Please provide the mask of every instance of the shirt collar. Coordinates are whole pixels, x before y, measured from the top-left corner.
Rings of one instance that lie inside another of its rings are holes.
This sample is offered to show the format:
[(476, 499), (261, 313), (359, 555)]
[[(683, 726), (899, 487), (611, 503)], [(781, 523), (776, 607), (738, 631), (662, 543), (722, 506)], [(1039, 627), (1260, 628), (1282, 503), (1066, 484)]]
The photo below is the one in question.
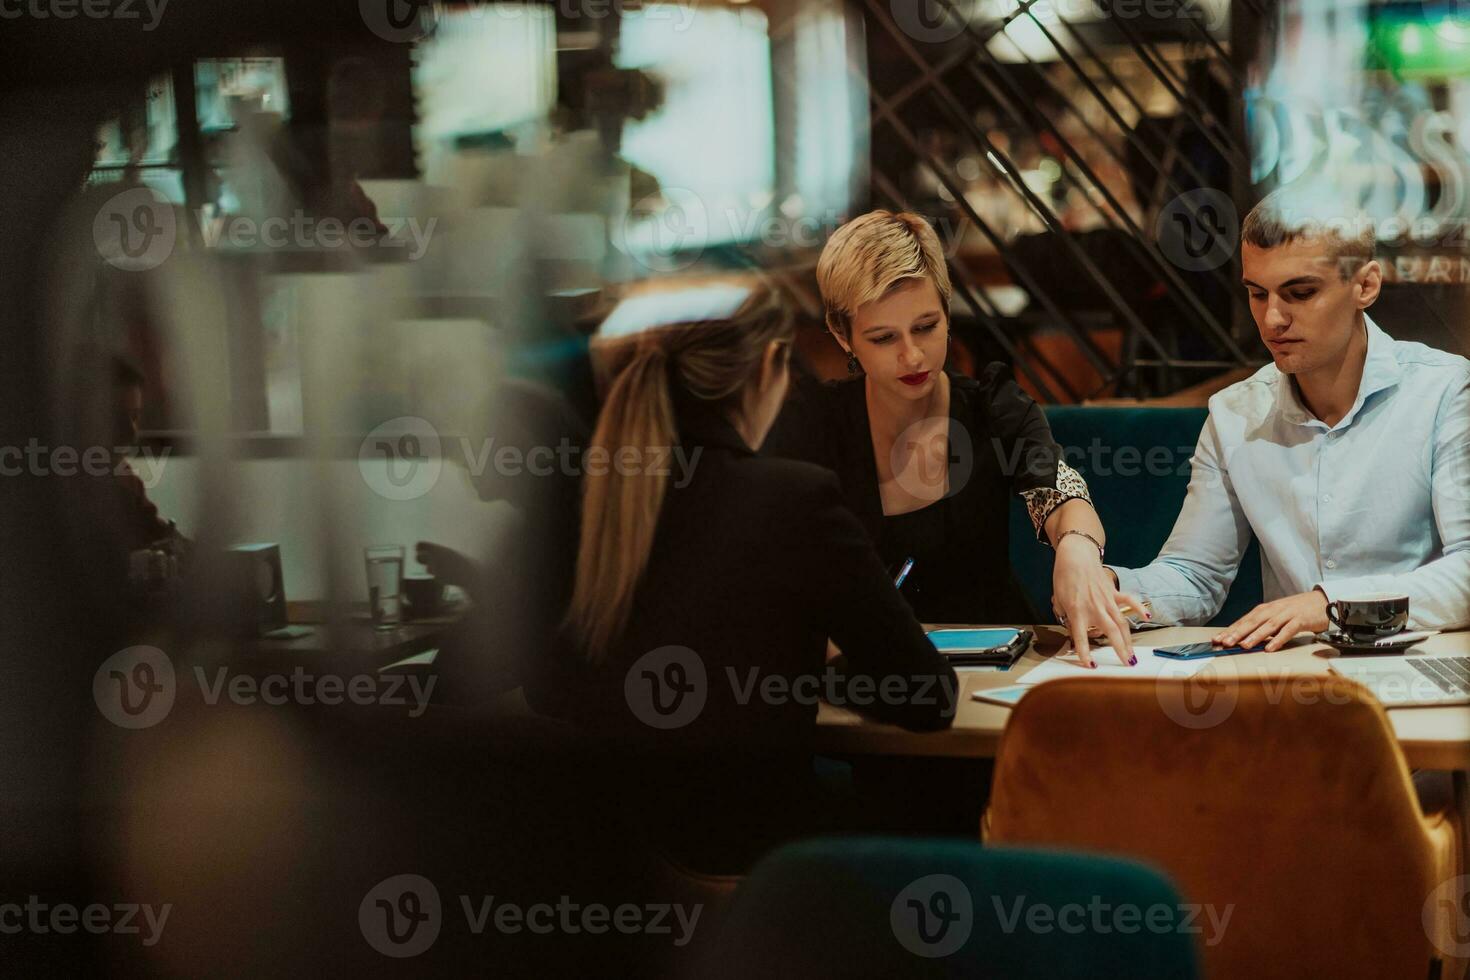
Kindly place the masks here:
[[(1395, 353), (1395, 341), (1380, 329), (1365, 312), (1364, 318), (1367, 337), (1367, 351), (1358, 393), (1353, 406), (1333, 429), (1343, 428), (1351, 424), (1368, 398), (1399, 383), (1402, 372)], [(1279, 413), (1285, 421), (1295, 424), (1315, 425), (1326, 429), (1326, 425), (1310, 413), (1302, 403), (1290, 375), (1280, 374), (1277, 397)]]

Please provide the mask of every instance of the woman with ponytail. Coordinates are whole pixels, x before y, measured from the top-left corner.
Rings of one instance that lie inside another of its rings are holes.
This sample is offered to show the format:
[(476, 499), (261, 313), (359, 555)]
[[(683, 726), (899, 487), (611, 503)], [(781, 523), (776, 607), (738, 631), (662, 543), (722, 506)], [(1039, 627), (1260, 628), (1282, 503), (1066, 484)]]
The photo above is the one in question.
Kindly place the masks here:
[[(567, 633), (582, 664), (581, 720), (607, 734), (642, 761), (639, 794), (669, 804), (677, 795), (679, 822), (708, 839), (713, 820), (739, 826), (730, 834), (753, 846), (782, 835), (812, 779), (809, 747), (819, 696), (913, 730), (939, 729), (952, 723), (958, 692), (955, 674), (926, 638), (843, 499), (834, 474), (805, 462), (762, 458), (756, 454), (785, 400), (793, 326), (789, 311), (774, 290), (756, 278), (730, 278), (648, 287), (624, 299), (603, 324), (592, 346), (594, 365), (608, 392), (584, 462), (582, 520)], [(842, 664), (826, 664), (828, 637), (843, 651)], [(703, 815), (690, 819), (691, 802)]]

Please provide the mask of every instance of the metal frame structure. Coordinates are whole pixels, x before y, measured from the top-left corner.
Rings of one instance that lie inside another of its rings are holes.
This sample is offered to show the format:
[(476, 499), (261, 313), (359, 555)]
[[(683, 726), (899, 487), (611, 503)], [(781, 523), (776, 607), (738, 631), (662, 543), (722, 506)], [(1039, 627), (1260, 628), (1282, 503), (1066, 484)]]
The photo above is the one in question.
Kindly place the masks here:
[[(980, 24), (955, 0), (922, 0), (938, 33), (955, 36), (944, 45), (917, 41), (895, 15), (900, 6), (887, 0), (862, 0), (871, 50), (881, 46), (900, 53), (918, 75), (884, 93), (876, 69), (869, 81), (874, 140), (896, 138), (910, 162), (927, 168), (947, 192), (957, 213), (991, 245), (1029, 301), (1020, 317), (1004, 317), (963, 262), (950, 262), (956, 293), (969, 305), (981, 329), (1013, 359), (1016, 369), (1049, 401), (1077, 401), (1103, 393), (1130, 395), (1165, 394), (1182, 386), (1181, 371), (1226, 371), (1260, 362), (1246, 353), (1235, 256), (1223, 267), (1190, 276), (1163, 253), (1147, 221), (1137, 221), (1064, 132), (1064, 116), (1076, 121), (1126, 174), (1125, 143), (1149, 167), (1146, 215), (1155, 215), (1164, 202), (1198, 188), (1213, 187), (1229, 195), (1248, 185), (1249, 164), (1239, 110), (1222, 119), (1191, 82), (1207, 71), (1229, 89), (1235, 107), (1245, 83), (1237, 63), (1188, 5), (1193, 0), (1168, 0), (1189, 33), (1169, 40), (1186, 50), (1191, 71), (1182, 77), (1147, 30), (1111, 10), (1112, 0), (1095, 0), (1104, 20), (1079, 24), (1049, 9), (1038, 15), (1039, 0), (1015, 0), (1015, 9), (1001, 19)], [(1061, 185), (1078, 191), (1153, 283), (1153, 291), (1186, 316), (1170, 327), (1189, 332), (1193, 344), (1208, 343), (1212, 357), (1182, 357), (1173, 340), (1123, 295), (1078, 235), (1066, 226), (1052, 203), (1026, 185), (1014, 160), (975, 122), (974, 111), (983, 106), (1016, 129), (1041, 136), (1061, 151)], [(929, 150), (907, 116), (921, 104), (990, 168), (995, 179), (1039, 221), (1057, 258), (1082, 271), (1103, 302), (1097, 309), (1081, 310), (1058, 301), (1046, 284), (1047, 270), (1029, 261), (969, 203), (954, 161)], [(1173, 128), (1190, 127), (1228, 167), (1230, 180), (1209, 179), (1176, 146), (1152, 147), (1124, 116), (1147, 117), (1144, 104), (1087, 34), (1107, 30), (1114, 50), (1125, 48), (1177, 105)], [(1120, 135), (1110, 140), (1060, 92), (1023, 50), (1021, 65), (1002, 62), (991, 49), (992, 39), (1023, 20), (1044, 38), (1074, 81), (1092, 98)], [(1102, 383), (1079, 391), (1025, 337), (1038, 328), (1061, 332)], [(917, 211), (899, 173), (883, 173), (875, 161), (873, 180), (875, 203)], [(1122, 356), (1112, 359), (1091, 335), (1098, 324), (1123, 331)], [(1041, 85), (1057, 108), (1048, 116), (1017, 79), (1020, 71)], [(984, 91), (986, 105), (965, 104), (958, 83)]]

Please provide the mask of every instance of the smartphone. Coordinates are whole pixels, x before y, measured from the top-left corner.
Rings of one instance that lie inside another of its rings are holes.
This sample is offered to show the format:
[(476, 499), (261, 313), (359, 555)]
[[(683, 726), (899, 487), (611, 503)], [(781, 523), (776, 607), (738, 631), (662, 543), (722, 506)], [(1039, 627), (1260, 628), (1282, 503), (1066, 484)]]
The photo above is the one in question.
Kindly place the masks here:
[(1208, 641), (1174, 646), (1157, 648), (1153, 651), (1157, 656), (1177, 660), (1191, 660), (1236, 654), (1262, 652), (1264, 644), (1249, 648), (1239, 647), (1217, 647)]
[(894, 575), (894, 584), (895, 588), (901, 588), (915, 565), (915, 559), (911, 557), (907, 557)]
[(1171, 624), (1156, 622), (1148, 620), (1135, 619), (1131, 617), (1127, 619), (1130, 633), (1137, 633), (1160, 629), (1171, 628)]

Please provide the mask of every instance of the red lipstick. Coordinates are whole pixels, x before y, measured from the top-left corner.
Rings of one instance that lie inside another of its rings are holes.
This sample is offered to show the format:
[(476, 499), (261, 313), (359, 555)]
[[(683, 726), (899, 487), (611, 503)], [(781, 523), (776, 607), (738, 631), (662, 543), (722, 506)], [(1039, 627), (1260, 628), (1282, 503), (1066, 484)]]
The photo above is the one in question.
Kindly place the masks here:
[(903, 383), (910, 386), (916, 386), (925, 382), (929, 377), (931, 372), (926, 371), (918, 373), (901, 376), (898, 379)]

